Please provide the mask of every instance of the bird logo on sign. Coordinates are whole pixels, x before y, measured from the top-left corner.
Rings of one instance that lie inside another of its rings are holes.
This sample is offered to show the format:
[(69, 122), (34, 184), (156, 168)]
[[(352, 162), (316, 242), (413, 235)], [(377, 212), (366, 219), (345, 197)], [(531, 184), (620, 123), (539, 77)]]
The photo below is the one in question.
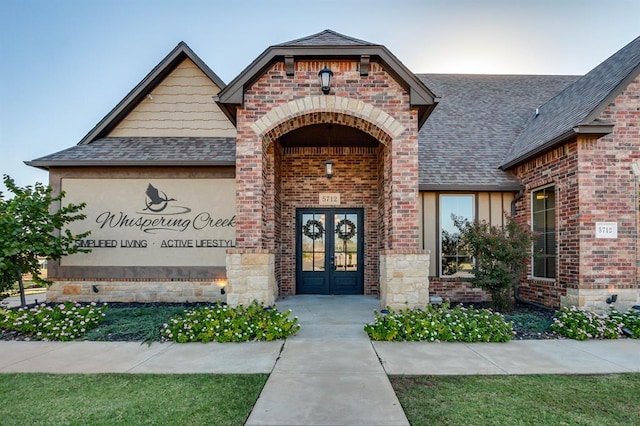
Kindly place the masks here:
[(145, 201), (146, 208), (143, 210), (149, 210), (153, 212), (161, 212), (166, 209), (167, 206), (170, 201), (178, 201), (173, 198), (168, 198), (165, 192), (159, 190), (149, 183), (146, 192), (147, 198)]

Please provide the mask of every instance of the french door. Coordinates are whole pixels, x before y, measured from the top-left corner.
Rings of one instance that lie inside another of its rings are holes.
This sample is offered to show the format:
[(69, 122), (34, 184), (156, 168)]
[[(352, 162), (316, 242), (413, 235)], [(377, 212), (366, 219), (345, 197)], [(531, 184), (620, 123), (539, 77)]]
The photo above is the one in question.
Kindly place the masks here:
[(364, 263), (363, 254), (364, 239), (363, 226), (363, 209), (298, 209), (296, 216), (296, 280), (297, 294), (363, 294), (363, 267)]

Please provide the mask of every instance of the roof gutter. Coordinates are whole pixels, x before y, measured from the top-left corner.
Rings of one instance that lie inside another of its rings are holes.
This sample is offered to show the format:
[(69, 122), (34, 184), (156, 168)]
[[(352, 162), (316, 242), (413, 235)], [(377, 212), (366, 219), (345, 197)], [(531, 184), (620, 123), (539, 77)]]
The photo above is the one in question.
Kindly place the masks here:
[(550, 149), (555, 146), (567, 141), (578, 135), (590, 135), (600, 137), (607, 135), (613, 132), (614, 125), (611, 123), (600, 123), (592, 122), (590, 123), (581, 123), (559, 135), (539, 147), (524, 154), (510, 161), (499, 166), (500, 170), (507, 170), (541, 153)]
[(52, 167), (112, 167), (135, 166), (151, 167), (158, 166), (236, 166), (235, 161), (170, 161), (166, 160), (158, 161), (145, 161), (141, 160), (133, 161), (106, 161), (102, 160), (86, 161), (39, 161), (23, 161), (26, 165), (44, 170), (48, 170)]

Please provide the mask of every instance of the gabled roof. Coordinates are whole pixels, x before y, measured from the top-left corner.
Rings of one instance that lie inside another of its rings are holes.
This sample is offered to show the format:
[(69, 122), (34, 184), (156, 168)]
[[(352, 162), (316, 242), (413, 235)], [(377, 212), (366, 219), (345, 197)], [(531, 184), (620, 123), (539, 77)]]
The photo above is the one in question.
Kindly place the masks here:
[(132, 90), (126, 95), (124, 99), (97, 124), (79, 143), (79, 145), (90, 143), (97, 139), (106, 137), (135, 107), (137, 105), (180, 64), (187, 58), (191, 60), (212, 82), (222, 89), (225, 87), (224, 82), (196, 55), (183, 40)]
[(535, 109), (530, 110), (528, 123), (515, 140), (513, 145), (504, 158), (500, 168), (507, 169), (523, 161), (573, 137), (578, 133), (602, 136), (612, 131), (612, 124), (599, 121), (598, 117), (603, 111), (640, 72), (640, 37), (638, 37), (556, 96), (538, 108), (538, 115)]
[(188, 165), (203, 166), (235, 166), (235, 138), (215, 137), (110, 137), (96, 140), (90, 143), (77, 145), (72, 147), (25, 163), (38, 168), (47, 169), (51, 166), (59, 167), (74, 166), (172, 166), (184, 166)]
[(358, 59), (368, 55), (371, 61), (379, 61), (385, 69), (400, 84), (409, 92), (411, 106), (419, 108), (418, 119), (419, 127), (423, 124), (437, 103), (436, 96), (403, 64), (384, 46), (360, 40), (340, 34), (330, 30), (325, 30), (316, 34), (269, 47), (219, 93), (216, 101), (227, 117), (236, 124), (236, 109), (244, 103), (244, 92), (275, 62), (282, 61), (286, 57), (298, 58), (302, 57), (317, 58), (351, 58)]
[(319, 33), (275, 45), (280, 47), (303, 46), (378, 46), (377, 44), (347, 36), (328, 29)]
[(518, 191), (521, 187), (520, 182), (509, 173), (498, 168), (502, 159), (525, 124), (532, 109), (548, 100), (577, 80), (579, 76), (501, 75), (461, 75), (419, 74), (420, 79), (441, 96), (440, 102), (419, 133), (419, 190), (459, 191)]

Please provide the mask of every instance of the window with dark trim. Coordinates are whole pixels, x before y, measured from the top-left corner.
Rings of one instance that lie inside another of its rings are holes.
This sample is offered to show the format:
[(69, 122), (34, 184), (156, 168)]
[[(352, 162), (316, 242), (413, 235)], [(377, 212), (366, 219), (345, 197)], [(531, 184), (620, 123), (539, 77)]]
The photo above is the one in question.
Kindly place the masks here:
[(458, 229), (454, 225), (452, 215), (474, 221), (474, 208), (475, 196), (470, 194), (441, 194), (439, 198), (439, 216), (440, 250), (439, 275), (445, 277), (450, 276), (471, 275), (473, 266), (473, 258), (472, 253), (464, 249), (460, 243), (460, 234)]
[(556, 240), (555, 213), (556, 209), (555, 192), (555, 186), (549, 186), (532, 192), (532, 229), (536, 236), (533, 245), (533, 257), (532, 261), (533, 269), (533, 277), (540, 278), (550, 278), (554, 279), (556, 276)]

